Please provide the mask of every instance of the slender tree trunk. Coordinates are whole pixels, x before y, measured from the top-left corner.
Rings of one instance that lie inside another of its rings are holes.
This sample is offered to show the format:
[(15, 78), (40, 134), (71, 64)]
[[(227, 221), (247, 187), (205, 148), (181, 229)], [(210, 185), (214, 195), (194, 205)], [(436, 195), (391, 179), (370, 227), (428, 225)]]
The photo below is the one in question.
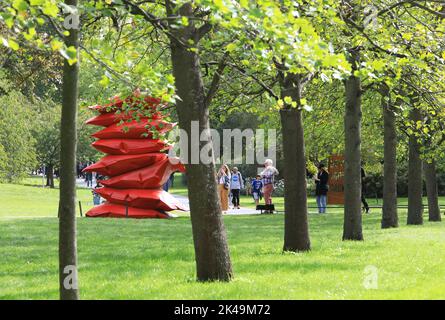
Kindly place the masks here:
[[(420, 147), (416, 136), (413, 133), (409, 138), (409, 152), (408, 175), (408, 210), (407, 225), (419, 225), (423, 224), (423, 210), (422, 195), (423, 191), (422, 170), (422, 161), (420, 157)], [(421, 121), (421, 115), (419, 110), (413, 107), (410, 117), (413, 122)]]
[(46, 171), (46, 186), (49, 186), (50, 188), (54, 188), (54, 166), (52, 165), (48, 165)]
[[(76, 231), (76, 172), (77, 112), (78, 86), (78, 77), (79, 67), (78, 62), (70, 66), (65, 59), (63, 71), (63, 83), (62, 104), (61, 127), (60, 176), (59, 219), (59, 273), (60, 299), (65, 300), (75, 300), (79, 299), (79, 293), (77, 277), (77, 254)], [(78, 30), (74, 29), (69, 29), (70, 35), (65, 38), (65, 43), (68, 47), (71, 46), (78, 48)], [(65, 3), (71, 6), (77, 7), (77, 0), (66, 0)]]
[[(361, 82), (359, 77), (352, 75), (345, 81), (346, 103), (346, 107), (344, 120), (345, 132), (345, 155), (344, 192), (345, 196), (344, 219), (343, 240), (363, 240), (362, 227), (361, 196), (361, 119), (362, 115), (361, 106)], [(350, 52), (350, 61), (353, 66), (353, 71), (355, 71), (359, 63), (360, 54), (358, 49), (352, 49)]]
[(384, 125), (384, 165), (383, 188), (383, 202), (381, 228), (393, 228), (398, 227), (397, 198), (397, 161), (396, 157), (397, 141), (397, 135), (394, 110), (391, 102), (387, 101), (388, 95), (388, 88), (385, 88), (382, 97), (382, 101)]
[[(189, 50), (176, 39), (181, 39), (186, 44), (190, 38), (199, 43), (192, 20), (188, 26), (173, 30), (175, 37), (171, 39), (171, 56), (177, 94), (181, 99), (177, 101), (177, 108), (180, 128), (186, 131), (188, 136), (188, 150), (189, 162), (186, 166), (186, 174), (188, 185), (188, 192), (190, 203), (192, 229), (194, 242), (198, 281), (211, 281), (215, 280), (228, 281), (232, 278), (232, 269), (223, 220), (217, 192), (215, 166), (213, 162), (206, 164), (200, 161), (196, 163), (190, 163), (190, 156), (193, 160), (192, 150), (197, 150), (191, 145), (198, 146), (200, 151), (204, 147), (213, 158), (212, 142), (209, 132), (209, 111), (205, 101), (204, 85), (201, 77), (199, 55)], [(199, 133), (204, 132), (203, 139), (192, 140), (192, 121), (199, 121)], [(188, 3), (179, 8), (179, 14), (188, 17), (193, 16), (192, 6)], [(166, 1), (168, 9), (171, 5), (170, 1)]]
[(437, 176), (436, 171), (436, 163), (434, 160), (430, 163), (424, 160), (423, 165), (426, 185), (428, 202), (429, 221), (441, 221), (440, 209), (439, 205), (438, 196)]
[[(283, 251), (288, 251), (297, 252), (310, 250), (310, 243), (307, 213), (306, 172), (305, 148), (302, 115), (302, 109), (290, 108), (280, 110), (283, 140), (284, 169), (285, 189), (285, 195), (284, 199), (285, 209), (284, 242)], [(300, 101), (301, 95), (301, 85), (298, 75), (289, 75), (285, 78), (292, 77), (297, 77), (296, 81), (287, 81), (284, 78), (282, 84), (288, 84), (282, 91), (282, 98), (289, 96), (295, 101)]]

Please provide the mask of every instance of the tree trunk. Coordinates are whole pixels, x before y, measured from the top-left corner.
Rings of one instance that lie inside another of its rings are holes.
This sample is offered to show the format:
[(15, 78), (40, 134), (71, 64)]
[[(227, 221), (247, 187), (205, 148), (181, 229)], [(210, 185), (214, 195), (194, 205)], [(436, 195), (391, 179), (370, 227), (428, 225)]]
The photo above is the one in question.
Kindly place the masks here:
[[(306, 180), (306, 168), (305, 149), (303, 125), (301, 108), (289, 108), (280, 110), (283, 140), (284, 169), (285, 189), (284, 203), (285, 207), (284, 242), (283, 251), (288, 251), (297, 252), (310, 250), (310, 243), (308, 223)], [(290, 74), (283, 78), (282, 85), (282, 98), (289, 96), (300, 105), (301, 91), (300, 76)], [(295, 82), (285, 78), (295, 78)]]
[[(77, 254), (76, 231), (76, 151), (77, 129), (76, 131), (77, 117), (78, 81), (79, 66), (77, 62), (70, 66), (65, 58), (64, 62), (63, 73), (61, 128), (60, 173), (59, 218), (59, 275), (60, 299), (65, 300), (75, 300), (79, 299), (79, 294), (77, 276)], [(72, 46), (78, 48), (78, 30), (74, 29), (69, 29), (70, 35), (65, 37), (65, 43), (67, 47)], [(77, 7), (77, 0), (66, 0), (65, 4)]]
[[(423, 224), (423, 212), (422, 193), (423, 189), (422, 172), (422, 162), (420, 156), (420, 147), (416, 136), (413, 133), (409, 138), (409, 151), (408, 174), (408, 210), (407, 225), (419, 225)], [(421, 120), (421, 115), (419, 110), (413, 107), (410, 116), (411, 120), (415, 123)]]
[[(344, 187), (345, 200), (344, 213), (344, 219), (343, 240), (363, 240), (362, 227), (361, 196), (361, 121), (362, 114), (361, 109), (361, 82), (359, 77), (352, 75), (345, 81), (346, 103), (346, 107), (344, 120), (345, 134), (345, 150), (344, 154), (345, 158)], [(353, 67), (353, 73), (358, 67), (360, 54), (358, 49), (351, 50), (349, 59)]]
[(397, 198), (397, 161), (396, 157), (397, 141), (397, 136), (394, 109), (392, 105), (389, 101), (385, 100), (388, 96), (388, 89), (386, 88), (382, 97), (382, 101), (384, 125), (384, 165), (383, 188), (383, 202), (381, 228), (393, 228), (398, 227)]
[(436, 163), (434, 160), (430, 163), (424, 160), (423, 165), (426, 185), (428, 202), (429, 221), (441, 221), (440, 209), (439, 205), (438, 196), (437, 176), (436, 171)]
[[(228, 281), (232, 278), (232, 269), (223, 220), (217, 192), (215, 165), (213, 161), (209, 164), (205, 164), (200, 161), (196, 163), (190, 163), (190, 157), (194, 157), (191, 152), (197, 149), (191, 145), (199, 146), (200, 151), (204, 146), (213, 157), (212, 144), (210, 134), (205, 134), (203, 141), (193, 140), (191, 135), (192, 121), (199, 121), (199, 133), (209, 131), (209, 111), (205, 101), (204, 87), (200, 70), (200, 62), (198, 54), (189, 50), (176, 39), (180, 39), (186, 44), (190, 38), (199, 43), (192, 20), (189, 25), (172, 31), (175, 37), (171, 37), (171, 56), (177, 94), (180, 98), (176, 103), (180, 128), (186, 131), (188, 136), (188, 150), (189, 162), (186, 166), (186, 174), (188, 185), (188, 192), (190, 204), (192, 229), (194, 242), (198, 281), (211, 281), (215, 280)], [(188, 3), (179, 8), (179, 14), (188, 17), (193, 16), (192, 6)], [(167, 9), (172, 5), (167, 0)]]
[(46, 167), (46, 186), (49, 186), (50, 188), (54, 188), (54, 169), (53, 165), (50, 165)]

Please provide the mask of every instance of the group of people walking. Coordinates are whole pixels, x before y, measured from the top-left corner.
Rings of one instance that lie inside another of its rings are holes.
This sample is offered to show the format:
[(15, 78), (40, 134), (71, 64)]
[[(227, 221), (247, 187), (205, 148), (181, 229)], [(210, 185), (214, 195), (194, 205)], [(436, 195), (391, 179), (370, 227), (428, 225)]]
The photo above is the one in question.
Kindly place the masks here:
[[(223, 164), (217, 173), (218, 193), (221, 205), (221, 209), (224, 214), (229, 210), (229, 198), (231, 198), (232, 206), (233, 209), (240, 209), (240, 190), (244, 188), (244, 181), (241, 173), (237, 167), (233, 167), (231, 171), (227, 164)], [(272, 204), (272, 197), (274, 181), (274, 177), (279, 174), (278, 170), (273, 166), (273, 162), (271, 159), (267, 159), (264, 164), (264, 169), (251, 183), (252, 195), (257, 206), (262, 196), (264, 196), (265, 204)]]

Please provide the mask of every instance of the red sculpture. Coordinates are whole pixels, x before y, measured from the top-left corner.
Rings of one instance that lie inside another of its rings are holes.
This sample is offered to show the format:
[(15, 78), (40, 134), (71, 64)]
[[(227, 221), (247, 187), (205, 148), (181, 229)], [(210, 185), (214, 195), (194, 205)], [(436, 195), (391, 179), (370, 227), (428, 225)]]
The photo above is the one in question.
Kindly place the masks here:
[(87, 217), (120, 217), (143, 218), (169, 218), (168, 210), (186, 210), (173, 196), (161, 189), (168, 180), (171, 174), (177, 171), (184, 172), (185, 168), (177, 158), (173, 159), (169, 158), (166, 153), (161, 153), (173, 147), (161, 138), (176, 125), (162, 120), (162, 115), (159, 109), (163, 107), (161, 100), (147, 96), (142, 98), (138, 92), (123, 100), (118, 97), (114, 97), (109, 104), (91, 106), (90, 108), (100, 113), (85, 123), (105, 127), (91, 136), (100, 139), (92, 143), (93, 147), (107, 154), (101, 160), (87, 167), (83, 171), (96, 172), (109, 178), (98, 181), (105, 186), (94, 190), (108, 202), (90, 209), (86, 214)]

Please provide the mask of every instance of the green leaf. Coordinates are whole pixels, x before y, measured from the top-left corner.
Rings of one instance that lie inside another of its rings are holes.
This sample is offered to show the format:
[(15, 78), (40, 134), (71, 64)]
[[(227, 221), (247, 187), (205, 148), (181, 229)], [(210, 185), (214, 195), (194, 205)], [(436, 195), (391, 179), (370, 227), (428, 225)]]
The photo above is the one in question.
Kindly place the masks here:
[(99, 82), (99, 84), (103, 87), (107, 87), (109, 85), (110, 81), (110, 79), (105, 75), (104, 74)]
[(229, 52), (233, 52), (237, 47), (235, 43), (231, 43), (226, 46), (226, 50)]
[(30, 5), (33, 6), (37, 6), (44, 5), (45, 1), (46, 0), (30, 0)]
[(292, 99), (291, 97), (287, 96), (285, 97), (284, 98), (284, 102), (287, 104), (291, 104), (293, 100)]
[(56, 4), (50, 2), (46, 2), (42, 10), (44, 14), (48, 15), (51, 17), (55, 17), (58, 15), (59, 11), (59, 9)]
[(60, 41), (56, 39), (53, 39), (50, 44), (51, 44), (51, 49), (54, 51), (58, 51), (62, 49), (63, 47), (63, 43)]
[(8, 40), (2, 37), (1, 40), (2, 40), (2, 44), (7, 47), (11, 48), (12, 50), (17, 51), (19, 48), (19, 44), (14, 41), (15, 40), (10, 39)]
[[(77, 61), (77, 51), (75, 47), (71, 46), (65, 49), (61, 48), (59, 51), (62, 56), (66, 59), (70, 66), (76, 63)], [(56, 44), (57, 46), (57, 43)]]
[(24, 0), (14, 0), (12, 4), (12, 7), (18, 11), (18, 12), (22, 12), (27, 10), (28, 8), (28, 3)]

